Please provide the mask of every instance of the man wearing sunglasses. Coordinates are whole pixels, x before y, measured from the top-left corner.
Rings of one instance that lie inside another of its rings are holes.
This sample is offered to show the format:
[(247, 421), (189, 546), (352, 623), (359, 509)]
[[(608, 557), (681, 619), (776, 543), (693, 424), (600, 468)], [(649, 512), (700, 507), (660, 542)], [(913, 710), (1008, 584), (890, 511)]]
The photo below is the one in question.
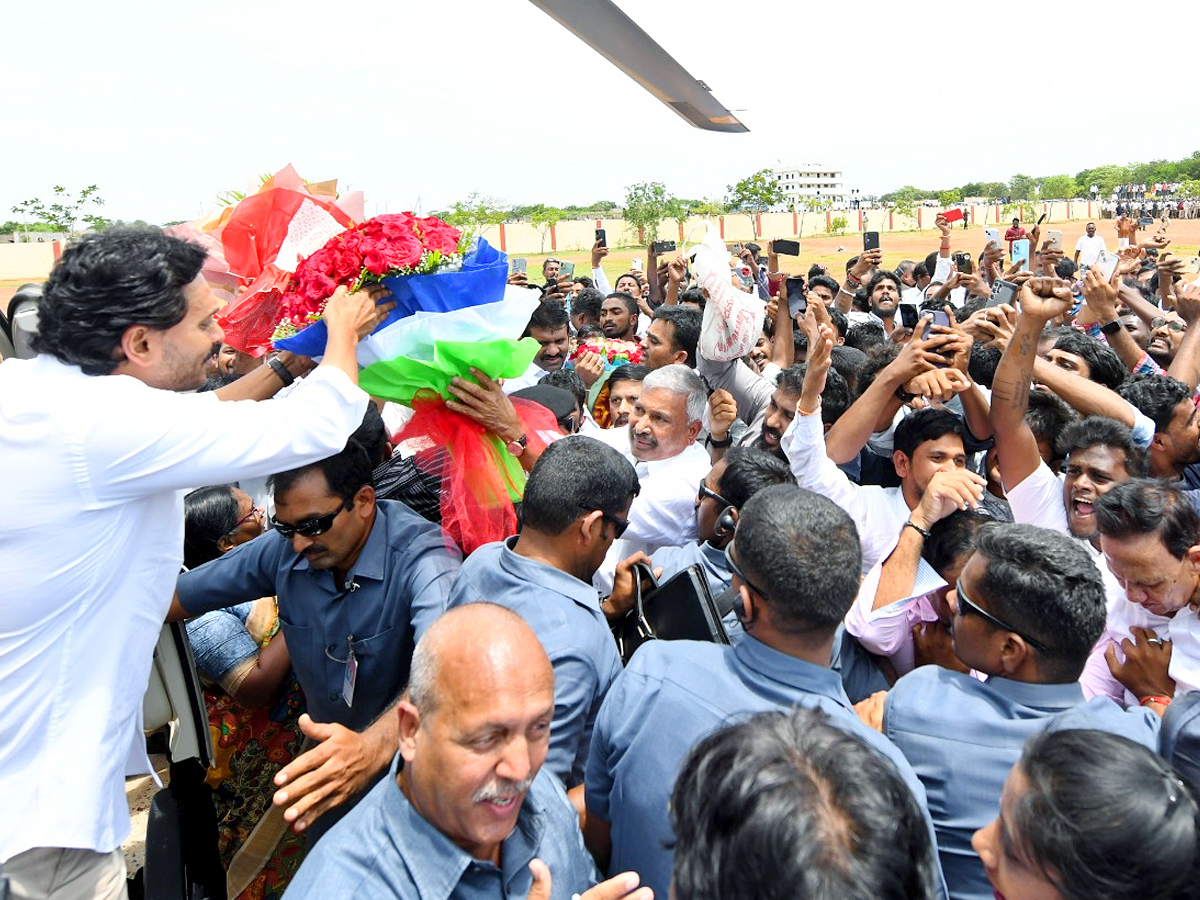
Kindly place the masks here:
[(1004, 781), (1030, 736), (1048, 728), (1089, 728), (1115, 733), (1156, 750), (1157, 729), (1154, 715), (1146, 710), (1126, 711), (1108, 698), (1085, 699), (1078, 680), (1091, 649), (1105, 627), (1105, 586), (1084, 548), (1063, 534), (1029, 525), (989, 523), (976, 534), (977, 547), (947, 598), (951, 611), (954, 653), (969, 667), (988, 676), (987, 681), (936, 666), (922, 666), (901, 678), (884, 698), (879, 695), (866, 703), (877, 714), (882, 703), (881, 731), (899, 747), (924, 784), (937, 833), (939, 853), (950, 894), (956, 900), (990, 900), (993, 892), (971, 843), (972, 834), (996, 817)]
[(587, 767), (585, 836), (601, 868), (611, 873), (635, 870), (658, 897), (666, 897), (671, 878), (673, 836), (667, 819), (671, 786), (688, 751), (705, 736), (748, 713), (804, 707), (824, 710), (830, 723), (860, 736), (895, 764), (922, 807), (925, 793), (901, 754), (855, 716), (838, 674), (829, 667), (835, 634), (857, 591), (862, 554), (851, 517), (831, 501), (790, 484), (776, 484), (758, 491), (741, 509), (733, 541), (724, 548), (746, 637), (734, 646), (692, 641), (650, 641), (639, 648), (608, 694), (598, 716)]
[(276, 511), (272, 520), (273, 530), (178, 578), (171, 618), (185, 618), (262, 596), (278, 596), (281, 625), (298, 679), (306, 695), (308, 715), (300, 718), (301, 729), (319, 745), (296, 758), (276, 776), (275, 804), (285, 807), (284, 817), (298, 833), (310, 829), (314, 839), (325, 832), (386, 769), (397, 746), (396, 715), (381, 715), (392, 707), (405, 686), (416, 641), (443, 610), (461, 558), (447, 534), (398, 501), (377, 501), (370, 483), (373, 458), (354, 437), (341, 453), (315, 464), (272, 476)]
[(533, 467), (524, 492), (520, 535), (481, 547), (468, 557), (450, 594), (449, 607), (484, 601), (501, 605), (519, 614), (537, 634), (554, 667), (555, 709), (545, 766), (570, 788), (581, 785), (594, 721), (603, 697), (621, 669), (621, 661), (592, 578), (611, 546), (628, 527), (629, 508), (640, 488), (632, 465), (616, 450), (592, 438), (574, 434), (550, 444)]
[(231, 401), (269, 398), (308, 364), (283, 356), (215, 394), (188, 394), (204, 383), (205, 362), (218, 350), (224, 335), (215, 317), (222, 306), (202, 276), (206, 250), (153, 229), (121, 229), (85, 236), (67, 248), (51, 274), (41, 299), (35, 359), (5, 361), (0, 369), (0, 454), (6, 474), (0, 526), (0, 791), (0, 863), (15, 895), (124, 896), (125, 869), (119, 846), (131, 828), (123, 783), (127, 772), (150, 772), (142, 729), (142, 700), (171, 585), (183, 560), (183, 494), (187, 488), (267, 475), (278, 467), (304, 465), (337, 451), (360, 421), (369, 398), (357, 386), (356, 344), (393, 304), (375, 305), (384, 292), (333, 295), (325, 312), (328, 336), (323, 363), (286, 397), (261, 403)]

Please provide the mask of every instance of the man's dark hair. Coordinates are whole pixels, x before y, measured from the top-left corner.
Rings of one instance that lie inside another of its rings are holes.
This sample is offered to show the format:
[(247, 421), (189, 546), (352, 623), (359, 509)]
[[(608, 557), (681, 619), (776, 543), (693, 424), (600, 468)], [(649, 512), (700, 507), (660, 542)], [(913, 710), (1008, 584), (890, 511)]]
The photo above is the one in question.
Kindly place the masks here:
[(904, 290), (904, 286), (900, 279), (893, 271), (881, 269), (874, 274), (866, 286), (868, 296), (872, 295), (878, 285), (884, 281), (891, 281), (896, 288), (898, 294)]
[(718, 493), (740, 510), (742, 506), (761, 490), (775, 484), (796, 484), (796, 480), (787, 463), (772, 453), (749, 447), (735, 447), (727, 450), (724, 457), (727, 465), (721, 477)]
[(640, 489), (638, 478), (632, 465), (615, 449), (590, 437), (574, 435), (558, 440), (548, 446), (530, 472), (523, 497), (522, 516), (524, 527), (546, 534), (558, 535), (582, 515), (598, 510), (612, 516), (622, 516)]
[(1024, 418), (1037, 441), (1044, 441), (1052, 448), (1056, 448), (1060, 436), (1066, 427), (1081, 420), (1079, 413), (1064, 400), (1056, 395), (1045, 391), (1038, 390), (1029, 392), (1028, 405)]
[(1064, 256), (1055, 265), (1055, 272), (1058, 278), (1063, 279), (1070, 279), (1074, 277), (1077, 270), (1077, 267), (1073, 260)]
[(330, 494), (340, 497), (346, 506), (350, 506), (356, 493), (363, 487), (371, 485), (374, 463), (368, 449), (361, 443), (352, 437), (338, 454), (312, 464), (272, 475), (267, 483), (277, 497), (292, 488), (296, 482), (312, 471), (319, 470), (324, 475)]
[(928, 275), (931, 279), (937, 270), (938, 261), (940, 254), (940, 250), (929, 253), (925, 258), (923, 264)]
[(936, 440), (951, 433), (964, 439), (965, 429), (961, 418), (945, 409), (926, 408), (912, 413), (904, 417), (895, 429), (893, 445), (893, 450), (904, 453), (910, 460), (919, 446), (923, 443)]
[(1030, 738), (1018, 765), (1027, 789), (1016, 798), (1006, 822), (1014, 844), (1010, 851), (1030, 869), (1050, 882), (1065, 900), (1140, 900), (1195, 897), (1199, 866), (1200, 814), (1195, 795), (1172, 767), (1154, 752), (1124, 737), (1095, 730), (1046, 730)]
[(594, 282), (589, 276), (581, 275), (577, 275), (572, 278), (573, 283), (577, 283), (581, 285), (584, 290), (594, 289)]
[(1064, 460), (1073, 453), (1095, 446), (1104, 446), (1124, 453), (1124, 468), (1130, 476), (1137, 477), (1145, 475), (1147, 470), (1147, 457), (1145, 451), (1135, 444), (1131, 430), (1122, 423), (1109, 418), (1098, 416), (1090, 416), (1065, 427), (1055, 444), (1056, 457)]
[(808, 281), (808, 290), (812, 290), (819, 285), (831, 290), (835, 298), (840, 290), (840, 286), (838, 282), (830, 276), (825, 274), (818, 274), (814, 276), (810, 274)]
[(849, 329), (849, 320), (845, 313), (831, 306), (828, 310), (828, 312), (838, 337), (845, 339)]
[(78, 367), (87, 375), (110, 375), (125, 358), (120, 346), (125, 330), (139, 324), (158, 331), (165, 331), (182, 321), (189, 310), (184, 288), (198, 276), (208, 252), (201, 246), (163, 234), (157, 229), (114, 228), (101, 233), (88, 234), (66, 249), (48, 278), (38, 309), (38, 330), (32, 339), (32, 349)]
[(1183, 401), (1192, 401), (1192, 391), (1185, 385), (1173, 377), (1157, 375), (1133, 375), (1118, 389), (1117, 393), (1153, 421), (1158, 432), (1165, 432), (1174, 417), (1176, 407)]
[(1088, 366), (1090, 380), (1115, 390), (1126, 380), (1128, 373), (1120, 358), (1115, 352), (1086, 335), (1073, 329), (1060, 335), (1055, 342), (1054, 349), (1080, 356)]
[(697, 363), (696, 356), (702, 321), (702, 314), (698, 311), (685, 306), (659, 306), (652, 319), (664, 321), (673, 326), (671, 330), (672, 350), (676, 352), (683, 350), (688, 354), (684, 364), (694, 369)]
[(1176, 559), (1182, 560), (1190, 548), (1200, 544), (1200, 517), (1191, 503), (1181, 491), (1158, 480), (1145, 478), (1134, 478), (1114, 486), (1096, 501), (1095, 508), (1098, 530), (1102, 536), (1119, 539), (1154, 535)]
[(698, 287), (691, 287), (684, 290), (679, 294), (678, 303), (692, 303), (696, 304), (703, 310), (707, 301), (702, 288)]
[[(827, 371), (825, 387), (821, 394), (821, 417), (824, 424), (833, 425), (853, 403), (854, 397), (848, 382), (835, 367)], [(802, 391), (807, 364), (796, 364), (782, 371), (776, 381), (776, 386), (799, 396)]]
[(581, 409), (587, 409), (587, 396), (588, 390), (577, 372), (572, 368), (563, 367), (544, 376), (538, 384), (560, 388), (570, 392)]
[(363, 446), (371, 460), (373, 466), (377, 466), (390, 456), (388, 435), (384, 421), (374, 402), (369, 402), (362, 422), (351, 436), (350, 440), (356, 441)]
[(977, 342), (972, 345), (970, 357), (968, 364), (968, 374), (976, 382), (991, 390), (994, 377), (1002, 352), (997, 348), (987, 346), (981, 342)]
[(569, 315), (564, 305), (556, 301), (546, 299), (542, 299), (534, 311), (521, 337), (529, 337), (532, 329), (555, 330), (568, 327), (569, 323)]
[(848, 611), (857, 593), (861, 572), (861, 547), (855, 524), (848, 514), (831, 500), (792, 485), (777, 485), (761, 490), (742, 507), (734, 540), (738, 565), (755, 584), (765, 592), (775, 626), (785, 633), (827, 632), (831, 635)]
[(685, 757), (669, 806), (675, 841), (672, 884), (675, 900), (929, 900), (935, 896), (937, 863), (922, 810), (893, 764), (851, 732), (831, 724), (827, 714), (817, 709), (765, 713), (707, 736)]
[(583, 314), (591, 321), (598, 322), (604, 297), (603, 293), (589, 286), (583, 290), (570, 301), (571, 315)]
[(1035, 650), (1039, 673), (1049, 683), (1076, 682), (1091, 650), (1104, 629), (1106, 617), (1106, 590), (1100, 575), (1087, 552), (1078, 542), (1060, 532), (1027, 524), (991, 523), (980, 529), (976, 536), (977, 555), (986, 561), (986, 568), (975, 587), (986, 610), (1021, 634), (1030, 636), (1048, 648), (1045, 652)]
[(866, 352), (871, 346), (887, 345), (887, 337), (881, 323), (876, 321), (870, 321), (856, 323), (850, 326), (845, 337), (845, 345)]
[(581, 342), (594, 338), (604, 338), (603, 332), (598, 326), (592, 325), (583, 325), (577, 332), (577, 339)]
[(619, 298), (623, 302), (631, 316), (637, 315), (638, 311), (638, 304), (637, 299), (627, 292), (619, 291), (614, 291), (606, 296), (604, 300), (615, 298)]
[(813, 263), (808, 271), (807, 278), (807, 282), (810, 286), (815, 278), (826, 273), (821, 264), (817, 263)]
[(646, 366), (639, 364), (625, 364), (614, 367), (607, 380), (607, 384), (611, 386), (615, 383), (622, 381), (633, 381), (642, 382), (651, 370)]
[(932, 278), (932, 273), (924, 262), (920, 262), (913, 269), (912, 274), (915, 282), (916, 281), (922, 278)]
[(940, 575), (948, 571), (953, 564), (976, 549), (976, 536), (981, 527), (993, 521), (991, 517), (976, 510), (957, 510), (930, 526), (930, 537), (924, 541), (921, 557)]
[(233, 485), (226, 484), (199, 488), (184, 496), (185, 531), (184, 540), (184, 565), (190, 570), (219, 557), (223, 552), (218, 546), (218, 541), (236, 529), (240, 510), (239, 504), (233, 493)]
[(867, 361), (867, 355), (856, 348), (843, 345), (836, 345), (831, 348), (831, 364), (832, 370), (837, 371), (846, 381), (851, 394), (851, 400), (857, 396), (857, 387), (860, 376)]

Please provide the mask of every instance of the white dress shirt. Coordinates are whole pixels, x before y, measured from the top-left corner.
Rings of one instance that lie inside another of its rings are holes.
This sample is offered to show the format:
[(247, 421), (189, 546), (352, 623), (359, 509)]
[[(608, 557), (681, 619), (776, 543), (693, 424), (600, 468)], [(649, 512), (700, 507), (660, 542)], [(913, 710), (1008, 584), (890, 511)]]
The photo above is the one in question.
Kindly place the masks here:
[(37, 846), (112, 852), (130, 831), (123, 777), (149, 770), (140, 720), (152, 657), (182, 561), (184, 489), (295, 468), (337, 453), (362, 419), (368, 399), (341, 371), (320, 367), (287, 397), (267, 402), (221, 402), (213, 393), (181, 394), (155, 389), (127, 375), (89, 376), (46, 355), (0, 363), (0, 462), (5, 474), (0, 516), (0, 803), (0, 862)]
[(822, 419), (819, 413), (805, 415), (798, 412), (781, 439), (781, 444), (800, 487), (829, 498), (848, 513), (856, 525), (862, 549), (862, 574), (866, 575), (878, 561), (887, 557), (898, 542), (900, 531), (911, 512), (899, 487), (885, 488), (873, 485), (857, 485), (830, 459), (826, 452)]

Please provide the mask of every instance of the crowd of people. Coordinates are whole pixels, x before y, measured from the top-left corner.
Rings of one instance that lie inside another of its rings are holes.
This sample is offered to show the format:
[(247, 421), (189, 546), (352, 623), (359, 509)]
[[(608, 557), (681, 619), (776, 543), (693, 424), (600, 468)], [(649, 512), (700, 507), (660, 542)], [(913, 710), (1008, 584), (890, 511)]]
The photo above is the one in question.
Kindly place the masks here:
[[(1110, 278), (1090, 242), (1070, 253), (1031, 225), (1028, 260), (1011, 260), (1004, 239), (965, 248), (942, 216), (930, 255), (887, 268), (875, 246), (833, 272), (769, 241), (732, 247), (717, 297), (689, 253), (655, 254), (611, 283), (598, 240), (586, 276), (547, 258), (540, 281), (514, 269), (508, 289), (539, 298), (523, 332), (539, 349), (521, 378), (454, 378), (446, 405), (494, 437), (527, 475), (515, 534), (465, 554), (441, 525), (452, 452), (394, 440), (412, 412), (371, 398), (357, 386), (356, 346), (394, 306), (383, 286), (336, 291), (323, 313), (329, 336), (320, 362), (283, 352), (258, 358), (223, 345), (201, 247), (152, 231), (116, 229), (70, 245), (44, 285), (33, 359), (0, 364), (0, 460), (7, 472), (0, 535), (0, 897), (125, 897), (126, 774), (147, 770), (141, 701), (162, 623), (185, 621), (218, 753), (203, 794), (213, 822), (207, 896), (546, 898), (891, 898), (1139, 900), (1200, 896), (1200, 283), (1191, 284), (1166, 232), (1127, 218)], [(653, 594), (715, 610), (710, 641), (655, 635), (642, 604)], [(711, 351), (733, 311), (760, 327), (735, 354)], [(556, 429), (533, 440), (514, 402), (545, 408)]]

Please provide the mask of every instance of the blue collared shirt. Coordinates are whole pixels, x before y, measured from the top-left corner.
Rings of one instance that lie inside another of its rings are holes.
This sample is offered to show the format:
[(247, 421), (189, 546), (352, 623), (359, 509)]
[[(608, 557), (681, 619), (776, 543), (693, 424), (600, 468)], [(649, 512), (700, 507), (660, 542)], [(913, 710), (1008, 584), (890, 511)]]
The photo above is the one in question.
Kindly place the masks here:
[[(360, 731), (372, 722), (399, 696), (408, 681), (409, 667), (416, 640), (443, 610), (462, 557), (446, 533), (399, 503), (379, 501), (372, 529), (345, 583), (358, 586), (339, 591), (332, 571), (311, 569), (307, 560), (293, 552), (291, 543), (273, 530), (178, 578), (177, 591), (180, 602), (191, 615), (266, 596), (277, 595), (281, 626), (298, 680), (305, 691), (308, 711), (317, 722), (332, 722)], [(342, 698), (349, 647), (353, 647), (357, 670), (351, 706)]]
[(836, 672), (776, 651), (748, 634), (735, 647), (689, 641), (654, 641), (641, 646), (607, 696), (596, 724), (586, 778), (587, 813), (611, 822), (612, 850), (609, 874), (635, 870), (658, 897), (665, 897), (671, 880), (673, 835), (668, 822), (668, 801), (685, 755), (709, 733), (763, 711), (817, 708), (828, 714), (831, 723), (859, 737), (895, 764), (924, 809), (924, 789), (899, 751), (856, 716)]
[(582, 782), (594, 723), (606, 692), (621, 671), (620, 656), (595, 588), (567, 573), (514, 552), (516, 537), (479, 547), (465, 562), (448, 600), (448, 607), (483, 601), (499, 604), (519, 614), (535, 633), (553, 664), (555, 679), (555, 707), (549, 752), (544, 765), (572, 788)]
[(402, 898), (406, 900), (524, 900), (533, 885), (529, 864), (535, 856), (545, 862), (552, 875), (552, 900), (564, 900), (595, 885), (600, 878), (583, 843), (577, 815), (558, 780), (543, 768), (535, 779), (519, 813), (515, 830), (501, 844), (501, 866), (475, 859), (419, 814), (398, 786), (397, 775), (401, 757), (397, 753), (387, 776), (311, 851), (286, 891), (286, 900), (361, 898)]
[(993, 890), (970, 843), (974, 833), (998, 816), (1000, 794), (1010, 770), (1020, 757), (1027, 738), (1046, 729), (1095, 729), (1117, 734), (1157, 751), (1158, 718), (1146, 709), (1124, 710), (1106, 696), (1085, 701), (1079, 684), (1031, 684), (993, 676), (986, 682), (935, 666), (923, 666), (902, 677), (888, 694), (884, 716), (884, 733), (901, 749), (925, 786), (930, 811), (938, 834), (938, 849), (951, 898), (958, 900), (992, 900)]
[(1178, 770), (1194, 790), (1200, 789), (1200, 692), (1188, 692), (1175, 697), (1167, 708), (1162, 721), (1161, 742), (1161, 755)]
[(684, 545), (663, 547), (650, 554), (653, 569), (660, 567), (664, 570), (658, 580), (664, 582), (693, 565), (700, 566), (706, 577), (710, 590), (714, 597), (729, 589), (733, 580), (723, 549), (717, 548), (708, 542), (693, 541)]

